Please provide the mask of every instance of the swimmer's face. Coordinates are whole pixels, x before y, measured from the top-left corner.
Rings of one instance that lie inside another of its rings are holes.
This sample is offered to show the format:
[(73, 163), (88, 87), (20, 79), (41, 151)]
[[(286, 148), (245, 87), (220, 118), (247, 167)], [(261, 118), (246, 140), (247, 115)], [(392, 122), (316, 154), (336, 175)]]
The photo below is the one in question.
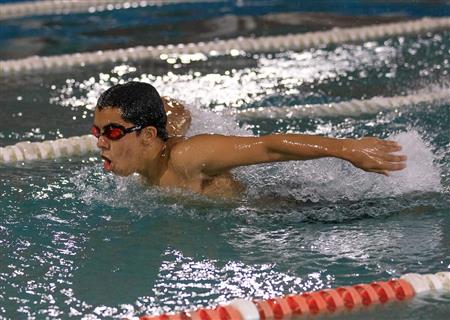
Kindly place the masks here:
[[(100, 135), (97, 142), (97, 146), (101, 151), (101, 155), (104, 161), (103, 165), (105, 170), (113, 172), (118, 175), (127, 176), (138, 171), (142, 166), (141, 162), (143, 149), (142, 138), (138, 131), (129, 133), (117, 140), (108, 139), (106, 135)], [(127, 128), (135, 127), (135, 125), (122, 119), (120, 108), (105, 108), (101, 110), (96, 109), (95, 112), (93, 125), (103, 133), (103, 127), (110, 125), (118, 125)]]

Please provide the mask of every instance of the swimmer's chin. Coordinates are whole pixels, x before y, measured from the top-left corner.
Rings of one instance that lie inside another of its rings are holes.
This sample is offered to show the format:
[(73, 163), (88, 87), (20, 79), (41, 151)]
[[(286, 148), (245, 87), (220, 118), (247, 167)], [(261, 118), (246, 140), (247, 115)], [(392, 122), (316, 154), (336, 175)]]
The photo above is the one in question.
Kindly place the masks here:
[(111, 166), (113, 167), (109, 170), (106, 170), (106, 171), (114, 174), (115, 175), (122, 177), (126, 177), (130, 176), (134, 174), (134, 171), (130, 171), (122, 170), (119, 168), (114, 167), (116, 166)]
[(122, 177), (126, 177), (130, 176), (134, 174), (134, 172), (127, 172), (115, 171), (111, 171), (116, 175)]

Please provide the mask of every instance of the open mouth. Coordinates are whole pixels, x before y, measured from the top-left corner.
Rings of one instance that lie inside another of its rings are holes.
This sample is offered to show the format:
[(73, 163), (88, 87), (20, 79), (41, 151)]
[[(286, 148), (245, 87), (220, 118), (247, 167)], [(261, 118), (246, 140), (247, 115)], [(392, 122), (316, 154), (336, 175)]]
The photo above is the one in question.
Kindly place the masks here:
[(101, 156), (104, 161), (103, 166), (106, 171), (112, 171), (112, 161), (108, 158), (102, 155), (103, 156)]

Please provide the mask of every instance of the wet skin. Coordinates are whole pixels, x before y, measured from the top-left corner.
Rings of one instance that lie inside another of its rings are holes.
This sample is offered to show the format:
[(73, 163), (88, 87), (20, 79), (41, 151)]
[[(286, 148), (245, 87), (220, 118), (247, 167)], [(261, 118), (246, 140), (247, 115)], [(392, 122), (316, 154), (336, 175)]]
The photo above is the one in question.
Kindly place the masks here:
[[(352, 139), (337, 139), (318, 136), (291, 134), (278, 134), (255, 137), (229, 136), (205, 134), (187, 138), (182, 136), (190, 125), (190, 115), (181, 104), (172, 104), (172, 112), (170, 112), (170, 99), (164, 99), (168, 120), (167, 128), (172, 136), (165, 142), (158, 137), (156, 128), (149, 126), (138, 132), (133, 132), (116, 141), (111, 141), (101, 135), (97, 143), (103, 157), (105, 169), (119, 175), (125, 176), (138, 172), (148, 184), (166, 187), (173, 187), (185, 189), (210, 196), (227, 197), (237, 197), (243, 190), (242, 185), (230, 174), (230, 170), (236, 167), (269, 162), (300, 160), (307, 160), (325, 157), (334, 157), (346, 160), (362, 170), (387, 175), (392, 171), (401, 170), (406, 167), (406, 155), (392, 154), (400, 151), (402, 147), (395, 142), (374, 138)], [(120, 109), (111, 107), (95, 111), (94, 125), (100, 128), (112, 123), (129, 128), (135, 125), (122, 119)]]

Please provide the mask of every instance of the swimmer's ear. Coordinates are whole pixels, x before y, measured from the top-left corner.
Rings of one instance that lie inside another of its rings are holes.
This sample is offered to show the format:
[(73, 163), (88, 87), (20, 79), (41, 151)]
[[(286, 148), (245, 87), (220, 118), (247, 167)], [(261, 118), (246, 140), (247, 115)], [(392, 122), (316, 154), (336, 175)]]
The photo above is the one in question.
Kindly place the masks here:
[(141, 131), (141, 137), (142, 135), (141, 141), (146, 145), (151, 144), (153, 141), (157, 136), (157, 130), (156, 128), (152, 126), (150, 126), (143, 128)]

